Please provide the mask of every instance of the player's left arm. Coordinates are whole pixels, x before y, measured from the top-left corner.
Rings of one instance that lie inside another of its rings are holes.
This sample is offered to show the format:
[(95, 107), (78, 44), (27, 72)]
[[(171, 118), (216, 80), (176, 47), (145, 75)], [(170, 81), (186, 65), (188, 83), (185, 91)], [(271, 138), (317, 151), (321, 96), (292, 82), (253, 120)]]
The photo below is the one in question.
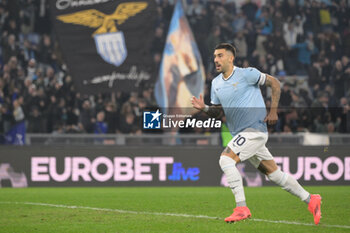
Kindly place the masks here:
[(266, 79), (265, 84), (270, 87), (271, 87), (272, 91), (271, 100), (271, 105), (270, 110), (267, 116), (265, 117), (264, 122), (266, 122), (270, 125), (276, 124), (278, 119), (278, 116), (277, 111), (280, 98), (281, 90), (280, 84), (279, 80), (274, 77), (270, 75), (266, 74)]

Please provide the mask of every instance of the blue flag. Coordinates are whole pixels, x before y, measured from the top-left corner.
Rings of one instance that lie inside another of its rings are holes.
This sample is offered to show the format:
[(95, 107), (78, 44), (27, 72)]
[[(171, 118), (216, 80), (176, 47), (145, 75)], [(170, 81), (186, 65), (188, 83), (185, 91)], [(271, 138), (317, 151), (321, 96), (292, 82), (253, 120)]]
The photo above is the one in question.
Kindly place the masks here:
[(22, 122), (18, 123), (11, 128), (5, 135), (5, 143), (7, 144), (20, 145), (24, 145), (25, 143), (26, 128), (25, 123), (23, 120)]
[(180, 108), (192, 108), (190, 99), (193, 96), (199, 97), (199, 94), (204, 93), (205, 73), (200, 54), (189, 25), (183, 10), (182, 1), (178, 0), (171, 20), (161, 63), (159, 73), (159, 77), (155, 87), (155, 95), (158, 105), (162, 108), (163, 113), (167, 113), (167, 108), (171, 107)]

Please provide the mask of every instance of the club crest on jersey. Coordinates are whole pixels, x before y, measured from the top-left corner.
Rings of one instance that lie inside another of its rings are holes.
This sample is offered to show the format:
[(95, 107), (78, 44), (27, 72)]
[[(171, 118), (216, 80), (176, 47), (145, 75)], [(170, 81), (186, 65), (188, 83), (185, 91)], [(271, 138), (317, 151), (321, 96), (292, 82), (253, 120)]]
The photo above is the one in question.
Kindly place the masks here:
[(92, 28), (97, 28), (92, 35), (94, 39), (97, 51), (103, 60), (108, 63), (118, 67), (124, 62), (127, 57), (127, 48), (125, 42), (124, 33), (118, 30), (116, 26), (124, 23), (128, 18), (137, 14), (147, 8), (148, 3), (144, 2), (130, 2), (119, 4), (114, 12), (109, 15), (103, 13), (95, 9), (91, 9), (58, 16), (57, 19), (65, 23), (68, 23), (85, 26)]

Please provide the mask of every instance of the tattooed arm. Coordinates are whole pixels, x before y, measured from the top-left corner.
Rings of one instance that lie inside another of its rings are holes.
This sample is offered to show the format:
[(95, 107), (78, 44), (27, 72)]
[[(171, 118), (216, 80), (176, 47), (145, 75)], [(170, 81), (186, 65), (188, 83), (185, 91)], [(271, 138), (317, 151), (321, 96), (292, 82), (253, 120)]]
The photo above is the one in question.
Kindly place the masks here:
[(223, 110), (221, 105), (213, 105), (211, 106), (205, 105), (202, 94), (199, 99), (193, 96), (191, 100), (193, 107), (200, 110), (205, 112), (211, 117), (216, 118), (220, 118), (223, 114)]
[(217, 118), (221, 118), (223, 115), (223, 109), (221, 105), (210, 105), (212, 106), (208, 106), (206, 114), (207, 113), (210, 117)]
[(269, 122), (267, 123), (271, 125), (276, 124), (276, 123), (278, 119), (277, 111), (280, 97), (281, 91), (280, 87), (280, 83), (277, 79), (272, 76), (266, 74), (266, 79), (265, 84), (270, 87), (271, 87), (272, 91), (271, 102), (271, 106), (269, 114), (265, 117), (264, 122)]

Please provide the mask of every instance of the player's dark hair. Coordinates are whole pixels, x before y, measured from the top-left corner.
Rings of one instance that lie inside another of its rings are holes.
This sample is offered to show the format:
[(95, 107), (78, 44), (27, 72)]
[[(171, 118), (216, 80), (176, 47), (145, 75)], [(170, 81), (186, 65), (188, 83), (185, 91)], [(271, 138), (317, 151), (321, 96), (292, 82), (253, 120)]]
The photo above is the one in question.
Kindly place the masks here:
[(215, 50), (220, 49), (224, 49), (228, 51), (231, 51), (233, 54), (235, 58), (236, 56), (236, 50), (234, 46), (228, 43), (222, 43), (218, 44), (215, 48)]

